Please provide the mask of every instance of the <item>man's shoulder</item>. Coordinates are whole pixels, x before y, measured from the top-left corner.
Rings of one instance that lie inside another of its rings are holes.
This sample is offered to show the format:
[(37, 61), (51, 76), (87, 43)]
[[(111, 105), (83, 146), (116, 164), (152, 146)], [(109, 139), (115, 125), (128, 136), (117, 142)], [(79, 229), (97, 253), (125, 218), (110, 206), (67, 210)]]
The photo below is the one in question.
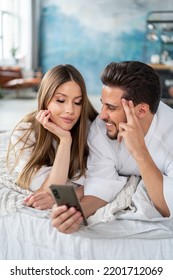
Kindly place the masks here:
[(158, 110), (158, 115), (159, 119), (165, 121), (165, 119), (168, 124), (169, 124), (169, 121), (172, 125), (173, 111), (173, 109), (169, 106), (166, 104), (162, 102), (160, 102)]
[(94, 145), (99, 145), (99, 143), (105, 143), (107, 145), (110, 139), (107, 137), (107, 133), (105, 124), (103, 120), (102, 121), (98, 115), (97, 117), (93, 122), (90, 127), (89, 131), (88, 140), (96, 144)]
[[(157, 135), (161, 141), (166, 146), (171, 148), (172, 150), (173, 144), (173, 109), (167, 105), (162, 102), (161, 102), (158, 109), (157, 118), (157, 126), (155, 131), (155, 135)], [(164, 141), (163, 140), (164, 138)]]
[(105, 134), (106, 130), (105, 124), (104, 121), (101, 120), (99, 116), (96, 117), (96, 118), (92, 123), (90, 127), (90, 132), (96, 133), (96, 131), (99, 132), (99, 131)]
[(173, 114), (173, 109), (165, 103), (161, 101), (159, 105), (158, 111), (159, 110), (161, 112), (165, 112), (169, 114)]

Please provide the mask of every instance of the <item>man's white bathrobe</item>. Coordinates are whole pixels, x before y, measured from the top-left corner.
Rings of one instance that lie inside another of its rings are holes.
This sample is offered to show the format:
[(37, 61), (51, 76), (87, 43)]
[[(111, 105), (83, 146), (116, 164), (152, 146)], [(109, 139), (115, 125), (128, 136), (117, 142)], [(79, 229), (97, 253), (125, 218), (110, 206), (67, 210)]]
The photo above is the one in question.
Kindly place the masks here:
[[(141, 175), (135, 161), (128, 151), (123, 141), (120, 143), (116, 140), (112, 140), (108, 138), (104, 121), (103, 122), (98, 116), (91, 126), (88, 141), (90, 152), (87, 165), (88, 167), (87, 178), (85, 181), (85, 195), (91, 195), (96, 196), (108, 202), (112, 201), (124, 186), (127, 180), (127, 176), (132, 175)], [(162, 102), (161, 101), (158, 110), (154, 117), (147, 134), (145, 137), (145, 142), (150, 154), (158, 168), (160, 169), (163, 175), (163, 187), (165, 199), (172, 215), (173, 215), (173, 110)]]

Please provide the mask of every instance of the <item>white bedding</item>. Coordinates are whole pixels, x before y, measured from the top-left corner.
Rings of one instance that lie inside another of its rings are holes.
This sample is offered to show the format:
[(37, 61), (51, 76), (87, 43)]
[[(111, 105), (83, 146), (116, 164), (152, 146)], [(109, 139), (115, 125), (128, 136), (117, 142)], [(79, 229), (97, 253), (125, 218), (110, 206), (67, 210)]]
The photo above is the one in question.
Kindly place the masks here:
[[(88, 227), (81, 227), (79, 232), (69, 235), (62, 234), (52, 227), (49, 217), (51, 211), (42, 211), (27, 207), (23, 205), (23, 198), (29, 193), (14, 184), (13, 177), (8, 175), (5, 170), (4, 161), (7, 141), (9, 134), (0, 135), (0, 175), (1, 173), (0, 182), (0, 259), (35, 259), (39, 260), (44, 259), (98, 259), (173, 259), (173, 219), (163, 218), (156, 210), (150, 201), (146, 193), (142, 181), (140, 181), (137, 187), (130, 188), (131, 184), (124, 192), (119, 195), (119, 199), (99, 210), (94, 216), (90, 218)], [(128, 199), (122, 200), (125, 195)], [(125, 201), (120, 206), (120, 201)]]

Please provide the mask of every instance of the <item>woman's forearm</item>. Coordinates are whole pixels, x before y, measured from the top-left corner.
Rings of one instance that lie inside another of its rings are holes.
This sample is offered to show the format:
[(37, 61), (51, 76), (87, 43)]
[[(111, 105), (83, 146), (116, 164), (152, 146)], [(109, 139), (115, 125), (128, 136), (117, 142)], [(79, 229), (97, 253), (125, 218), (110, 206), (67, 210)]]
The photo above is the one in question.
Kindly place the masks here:
[(72, 142), (70, 138), (65, 138), (61, 140), (57, 150), (55, 158), (54, 163), (51, 170), (49, 175), (42, 185), (41, 188), (41, 190), (49, 190), (48, 186), (49, 187), (52, 184), (66, 184), (68, 178), (69, 166), (70, 162), (71, 142)]

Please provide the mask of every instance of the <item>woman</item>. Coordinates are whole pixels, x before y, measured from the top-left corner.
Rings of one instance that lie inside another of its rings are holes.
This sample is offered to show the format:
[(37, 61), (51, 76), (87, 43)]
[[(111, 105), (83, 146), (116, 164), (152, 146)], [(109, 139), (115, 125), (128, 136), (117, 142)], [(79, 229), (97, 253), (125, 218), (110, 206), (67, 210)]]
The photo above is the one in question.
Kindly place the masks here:
[(35, 194), (25, 199), (26, 205), (41, 209), (46, 209), (51, 208), (54, 203), (53, 199), (49, 192), (49, 186), (52, 184), (66, 184), (68, 180), (76, 180), (85, 175), (86, 165), (88, 150), (86, 139), (90, 122), (94, 120), (97, 115), (96, 111), (91, 104), (87, 96), (85, 83), (83, 77), (75, 67), (69, 64), (56, 66), (49, 70), (44, 76), (41, 83), (38, 94), (38, 108), (24, 117), (22, 121), (17, 125), (13, 132), (9, 146), (7, 157), (7, 162), (12, 154), (15, 156), (15, 162), (11, 169), (18, 172), (18, 176), (16, 182), (20, 187), (32, 190)]

